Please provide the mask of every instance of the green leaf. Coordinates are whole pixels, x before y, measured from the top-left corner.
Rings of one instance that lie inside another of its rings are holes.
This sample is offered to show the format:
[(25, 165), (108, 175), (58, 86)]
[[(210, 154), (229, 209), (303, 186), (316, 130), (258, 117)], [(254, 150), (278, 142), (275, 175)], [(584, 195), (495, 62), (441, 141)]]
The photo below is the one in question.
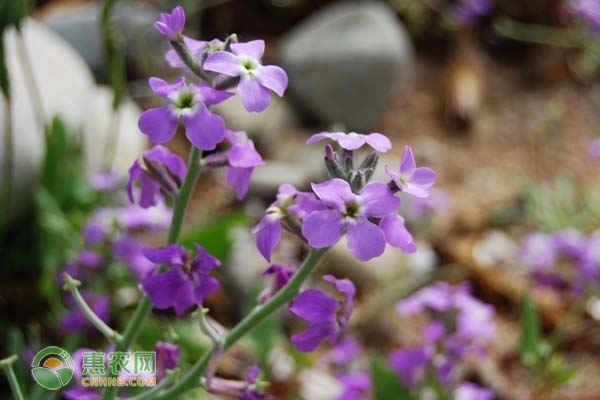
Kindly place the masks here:
[(542, 338), (539, 317), (534, 303), (530, 295), (528, 293), (523, 300), (522, 320), (521, 357), (523, 363), (528, 366), (532, 366), (538, 364), (542, 359), (544, 355), (544, 349), (545, 345)]
[(233, 228), (248, 225), (248, 219), (245, 213), (241, 210), (237, 210), (227, 215), (217, 219), (199, 228), (186, 232), (181, 239), (181, 244), (191, 249), (195, 242), (201, 244), (205, 249), (216, 257), (222, 260), (226, 258), (230, 252), (232, 244), (232, 239), (229, 234)]
[(372, 370), (372, 377), (375, 395), (376, 400), (413, 400), (413, 397), (411, 396), (409, 391), (400, 380), (396, 373), (390, 368), (385, 359), (380, 356), (373, 357), (371, 362)]

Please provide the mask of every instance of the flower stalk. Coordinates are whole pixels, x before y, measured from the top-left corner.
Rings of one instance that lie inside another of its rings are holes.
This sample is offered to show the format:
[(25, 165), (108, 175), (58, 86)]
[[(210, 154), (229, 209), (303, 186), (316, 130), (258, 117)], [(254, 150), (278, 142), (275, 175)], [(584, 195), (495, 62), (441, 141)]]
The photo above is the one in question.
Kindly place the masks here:
[(92, 323), (109, 341), (114, 342), (120, 340), (121, 336), (118, 332), (109, 327), (105, 322), (100, 319), (87, 303), (79, 291), (78, 287), (81, 285), (81, 282), (71, 277), (69, 274), (65, 273), (64, 276), (65, 281), (63, 289), (70, 292), (76, 303), (91, 324)]
[(15, 355), (0, 360), (0, 366), (4, 371), (7, 377), (14, 399), (19, 400), (24, 400), (24, 397), (21, 391), (20, 386), (17, 379), (12, 366), (17, 360), (19, 358)]

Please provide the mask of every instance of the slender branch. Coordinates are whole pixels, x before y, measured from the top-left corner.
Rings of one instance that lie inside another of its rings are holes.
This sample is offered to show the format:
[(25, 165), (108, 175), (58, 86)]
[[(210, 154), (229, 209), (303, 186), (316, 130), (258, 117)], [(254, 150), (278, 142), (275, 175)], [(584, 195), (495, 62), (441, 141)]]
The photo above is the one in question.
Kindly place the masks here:
[[(175, 200), (173, 214), (167, 240), (167, 244), (172, 244), (177, 243), (180, 234), (184, 216), (201, 168), (201, 160), (202, 152), (198, 149), (192, 146), (188, 162), (188, 170), (180, 191)], [(145, 320), (152, 308), (152, 303), (148, 296), (144, 294), (141, 299), (131, 319), (126, 328), (122, 337), (117, 343), (115, 351), (127, 351), (133, 341), (134, 341), (142, 327)], [(111, 386), (106, 388), (104, 392), (103, 399), (107, 400), (114, 398), (116, 388)], [(160, 266), (159, 270), (163, 269)]]
[[(279, 308), (293, 299), (298, 293), (303, 283), (317, 266), (328, 248), (321, 249), (311, 249), (306, 259), (287, 285), (266, 303), (258, 306), (237, 325), (235, 326), (225, 338), (224, 345), (225, 349), (229, 348), (264, 320), (274, 314)], [(203, 374), (216, 347), (214, 345), (192, 368), (192, 369), (170, 388), (152, 398), (156, 400), (167, 399), (172, 399), (193, 388), (198, 385)]]
[(209, 310), (205, 307), (198, 309), (194, 314), (193, 312), (192, 317), (197, 317), (199, 320), (200, 327), (203, 332), (209, 337), (214, 344), (219, 344), (223, 343), (223, 335), (217, 331), (214, 327), (209, 321), (207, 315)]
[(111, 328), (103, 321), (98, 316), (87, 303), (80, 293), (78, 288), (81, 284), (81, 282), (71, 277), (68, 273), (64, 274), (65, 283), (63, 289), (70, 292), (78, 306), (84, 314), (87, 319), (110, 341), (116, 341), (120, 340), (121, 336), (119, 333)]
[(23, 393), (22, 395), (21, 389), (15, 374), (12, 366), (18, 358), (15, 354), (11, 356), (4, 359), (0, 360), (0, 367), (4, 370), (8, 380), (14, 399), (19, 400), (24, 400)]

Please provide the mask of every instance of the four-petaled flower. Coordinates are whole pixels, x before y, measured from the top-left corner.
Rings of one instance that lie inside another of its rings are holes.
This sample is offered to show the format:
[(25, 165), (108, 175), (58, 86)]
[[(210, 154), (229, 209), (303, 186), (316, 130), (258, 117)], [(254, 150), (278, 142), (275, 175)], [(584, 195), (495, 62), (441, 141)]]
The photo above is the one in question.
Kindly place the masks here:
[(250, 180), (251, 175), (255, 167), (265, 165), (261, 156), (257, 151), (252, 140), (248, 138), (245, 132), (241, 131), (236, 132), (232, 131), (227, 131), (226, 135), (227, 141), (232, 145), (227, 154), (228, 166), (227, 175), (227, 181), (236, 191), (236, 197), (240, 200), (246, 195)]
[(384, 153), (391, 149), (391, 142), (386, 136), (380, 133), (361, 134), (353, 132), (348, 133), (340, 132), (323, 132), (312, 135), (305, 143), (309, 144), (315, 143), (327, 139), (337, 142), (344, 150), (357, 150), (365, 144), (367, 144), (377, 152)]
[(154, 22), (154, 26), (157, 31), (166, 38), (171, 41), (175, 41), (181, 38), (182, 33), (185, 23), (185, 12), (181, 6), (178, 6), (173, 9), (171, 13), (161, 13), (158, 21)]
[(210, 112), (206, 106), (217, 104), (232, 96), (232, 93), (217, 90), (205, 84), (187, 84), (184, 77), (179, 78), (176, 82), (171, 84), (159, 78), (153, 77), (149, 79), (149, 84), (154, 93), (166, 99), (166, 106), (153, 108), (144, 111), (140, 117), (138, 124), (140, 130), (149, 137), (152, 142), (160, 144), (169, 140), (175, 135), (179, 120), (183, 119), (186, 129), (186, 135), (189, 141), (196, 147), (202, 150), (214, 150), (217, 145), (225, 139), (225, 123), (221, 117)]
[(144, 208), (152, 207), (158, 204), (160, 200), (159, 194), (161, 189), (166, 192), (172, 194), (179, 188), (185, 177), (187, 170), (185, 163), (180, 157), (173, 153), (163, 146), (157, 145), (143, 154), (143, 162), (136, 160), (130, 168), (129, 173), (129, 179), (126, 187), (129, 199), (132, 203), (136, 203), (133, 187), (135, 182), (139, 180), (140, 186), (140, 194), (139, 205)]
[(293, 335), (291, 339), (300, 352), (312, 352), (325, 338), (333, 345), (345, 331), (354, 308), (354, 298), (356, 291), (354, 284), (348, 279), (337, 279), (331, 275), (326, 275), (322, 278), (327, 282), (335, 286), (336, 291), (342, 295), (343, 299), (339, 300), (317, 289), (308, 289), (299, 294), (289, 305), (289, 310), (294, 314), (309, 323), (309, 327), (301, 333)]
[(244, 107), (250, 112), (261, 112), (267, 108), (271, 100), (270, 90), (274, 92), (279, 96), (283, 96), (288, 84), (288, 77), (284, 70), (278, 66), (268, 65), (262, 65), (261, 61), (265, 47), (264, 40), (255, 40), (244, 43), (231, 43), (231, 52), (219, 51), (209, 54), (203, 65), (204, 70), (220, 73), (228, 76), (241, 78), (237, 88)]
[(160, 248), (147, 248), (141, 251), (147, 258), (157, 265), (167, 265), (169, 269), (165, 272), (152, 274), (143, 282), (143, 287), (157, 309), (164, 309), (173, 307), (178, 316), (183, 314), (194, 305), (201, 306), (205, 298), (217, 290), (219, 285), (218, 280), (210, 275), (211, 270), (219, 266), (221, 261), (208, 253), (201, 245), (195, 244), (196, 256), (192, 259), (184, 246), (172, 245)]
[(378, 256), (384, 252), (386, 241), (386, 230), (389, 226), (397, 227), (394, 223), (385, 224), (378, 226), (368, 218), (383, 218), (394, 215), (400, 204), (400, 200), (394, 196), (388, 185), (377, 181), (368, 183), (358, 195), (353, 193), (348, 183), (341, 179), (335, 178), (319, 184), (312, 184), (313, 191), (326, 207), (325, 209), (314, 211), (305, 218), (302, 228), (302, 233), (311, 247), (318, 248), (328, 247), (336, 244), (346, 232), (349, 250), (358, 260), (365, 261)]
[(401, 161), (399, 172), (393, 171), (389, 166), (385, 165), (385, 170), (387, 174), (392, 180), (398, 189), (420, 198), (425, 198), (429, 196), (428, 189), (435, 183), (436, 175), (432, 169), (427, 167), (416, 167), (415, 161), (411, 147), (407, 145)]

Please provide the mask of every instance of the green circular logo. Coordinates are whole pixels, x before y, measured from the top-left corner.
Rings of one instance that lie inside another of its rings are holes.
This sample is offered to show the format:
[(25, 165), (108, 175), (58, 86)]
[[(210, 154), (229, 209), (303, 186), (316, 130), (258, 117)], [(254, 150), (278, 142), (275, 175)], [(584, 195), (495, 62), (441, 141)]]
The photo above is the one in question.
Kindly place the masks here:
[(35, 356), (31, 364), (31, 372), (34, 379), (39, 385), (48, 390), (57, 390), (67, 385), (73, 377), (73, 360), (70, 354), (62, 348), (54, 346), (50, 346), (39, 351)]

